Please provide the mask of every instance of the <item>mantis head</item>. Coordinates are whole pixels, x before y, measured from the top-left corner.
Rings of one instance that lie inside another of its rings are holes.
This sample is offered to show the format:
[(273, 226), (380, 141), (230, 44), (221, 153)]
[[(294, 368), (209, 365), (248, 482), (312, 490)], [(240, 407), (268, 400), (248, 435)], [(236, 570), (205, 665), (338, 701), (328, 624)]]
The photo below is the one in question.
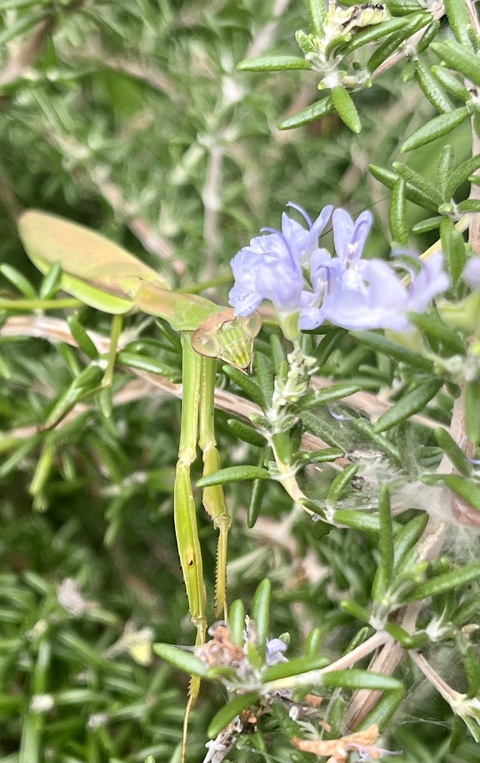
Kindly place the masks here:
[(260, 330), (262, 321), (259, 313), (255, 312), (248, 317), (235, 316), (233, 309), (226, 309), (207, 318), (192, 334), (191, 343), (194, 350), (200, 355), (212, 358), (218, 358), (235, 367), (245, 370), (250, 365), (253, 349), (253, 342)]

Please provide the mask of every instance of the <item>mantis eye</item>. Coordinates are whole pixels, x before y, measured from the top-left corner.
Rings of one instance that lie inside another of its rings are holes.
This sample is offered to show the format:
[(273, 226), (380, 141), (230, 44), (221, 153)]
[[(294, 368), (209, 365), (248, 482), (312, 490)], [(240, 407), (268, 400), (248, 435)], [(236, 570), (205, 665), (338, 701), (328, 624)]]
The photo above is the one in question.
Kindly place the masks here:
[(247, 337), (253, 339), (257, 336), (260, 331), (262, 324), (262, 319), (260, 314), (257, 310), (249, 316), (236, 319), (241, 323), (242, 329)]
[(194, 350), (200, 355), (213, 358), (218, 358), (222, 352), (222, 344), (218, 336), (211, 332), (202, 328), (198, 328), (193, 334), (191, 338), (191, 344)]

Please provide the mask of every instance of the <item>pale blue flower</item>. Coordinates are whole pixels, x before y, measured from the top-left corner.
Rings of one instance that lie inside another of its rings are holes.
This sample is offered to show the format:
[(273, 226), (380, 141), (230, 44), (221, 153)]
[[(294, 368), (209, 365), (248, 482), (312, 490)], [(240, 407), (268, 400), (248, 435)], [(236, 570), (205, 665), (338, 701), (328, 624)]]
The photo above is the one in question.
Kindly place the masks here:
[(287, 644), (282, 640), (278, 638), (267, 640), (266, 645), (266, 662), (268, 666), (272, 666), (281, 662), (286, 662), (289, 660), (282, 654), (287, 648)]
[(235, 285), (230, 293), (230, 302), (238, 315), (249, 315), (265, 298), (271, 300), (281, 316), (299, 313), (299, 329), (314, 330), (326, 321), (349, 330), (390, 329), (403, 332), (409, 328), (408, 312), (423, 312), (434, 297), (448, 288), (449, 279), (444, 269), (442, 253), (436, 252), (424, 263), (409, 252), (403, 262), (403, 268), (409, 276), (409, 285), (402, 284), (402, 275), (381, 259), (362, 259), (363, 252), (373, 219), (369, 211), (362, 212), (355, 221), (344, 209), (336, 209), (332, 216), (335, 256), (325, 249), (318, 247), (318, 237), (325, 227), (331, 214), (331, 207), (325, 207), (313, 224), (301, 208), (290, 205), (302, 214), (308, 225), (308, 230), (284, 214), (282, 220), (282, 233), (270, 230), (269, 235), (253, 239), (250, 245), (238, 253), (232, 262), (235, 279)]
[(310, 257), (318, 243), (318, 238), (325, 228), (332, 210), (331, 206), (325, 207), (313, 224), (302, 209), (295, 206), (307, 222), (308, 230), (284, 213), (282, 217), (282, 232), (266, 229), (267, 235), (256, 237), (250, 241), (250, 245), (241, 249), (230, 263), (236, 282), (229, 295), (229, 303), (235, 308), (235, 314), (245, 316), (251, 314), (264, 299), (269, 299), (281, 314), (294, 313), (299, 307), (303, 285), (301, 262)]
[(465, 282), (471, 289), (475, 290), (480, 289), (480, 256), (475, 256), (468, 260), (465, 266), (462, 277)]

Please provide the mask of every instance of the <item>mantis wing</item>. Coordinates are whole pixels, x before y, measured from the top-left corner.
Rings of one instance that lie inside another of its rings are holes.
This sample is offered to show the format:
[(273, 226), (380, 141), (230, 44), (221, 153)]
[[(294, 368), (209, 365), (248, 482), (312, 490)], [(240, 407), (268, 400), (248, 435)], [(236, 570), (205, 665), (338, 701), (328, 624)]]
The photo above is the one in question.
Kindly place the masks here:
[(112, 314), (124, 314), (136, 309), (164, 318), (178, 331), (193, 331), (205, 320), (223, 309), (208, 300), (201, 297), (171, 291), (167, 283), (162, 277), (123, 248), (97, 233), (60, 217), (33, 210), (29, 210), (21, 215), (18, 221), (19, 234), (29, 258), (41, 272), (46, 273), (53, 264), (60, 262), (62, 269), (61, 283), (64, 290), (96, 309)]

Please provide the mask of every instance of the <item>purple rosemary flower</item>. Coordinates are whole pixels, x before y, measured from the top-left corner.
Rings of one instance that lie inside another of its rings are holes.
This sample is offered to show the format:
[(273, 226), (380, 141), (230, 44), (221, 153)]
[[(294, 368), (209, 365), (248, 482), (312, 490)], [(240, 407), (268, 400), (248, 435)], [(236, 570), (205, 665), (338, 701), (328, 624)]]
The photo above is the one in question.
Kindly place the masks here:
[(246, 316), (252, 313), (264, 299), (270, 300), (281, 314), (289, 314), (298, 310), (303, 286), (302, 262), (309, 258), (317, 246), (319, 235), (323, 232), (332, 211), (332, 206), (325, 207), (313, 224), (305, 212), (299, 207), (291, 205), (301, 213), (308, 226), (308, 230), (284, 213), (282, 217), (282, 232), (263, 228), (268, 235), (253, 238), (248, 246), (241, 249), (231, 262), (235, 283), (229, 295), (229, 302), (234, 307), (236, 315)]
[(289, 660), (282, 654), (287, 648), (287, 644), (279, 638), (275, 638), (267, 641), (266, 646), (266, 662), (268, 666), (272, 666), (281, 662), (286, 662)]
[(480, 289), (480, 256), (475, 256), (470, 259), (466, 264), (462, 275), (463, 279), (468, 286), (473, 290)]
[(303, 215), (309, 227), (305, 228), (284, 214), (282, 220), (282, 233), (269, 230), (269, 235), (253, 239), (250, 245), (239, 252), (232, 262), (236, 282), (230, 294), (230, 302), (238, 315), (249, 315), (265, 298), (271, 300), (282, 317), (299, 312), (299, 329), (315, 329), (326, 321), (349, 330), (390, 329), (401, 332), (409, 329), (408, 312), (424, 312), (432, 298), (449, 287), (449, 279), (443, 267), (443, 255), (438, 251), (424, 263), (410, 253), (403, 266), (409, 277), (409, 285), (402, 284), (402, 277), (385, 261), (378, 259), (362, 259), (363, 252), (373, 219), (370, 212), (364, 211), (354, 221), (344, 209), (336, 209), (332, 216), (335, 257), (326, 250), (318, 248), (318, 238), (331, 215), (331, 207), (326, 207), (313, 224), (301, 208), (291, 205)]

